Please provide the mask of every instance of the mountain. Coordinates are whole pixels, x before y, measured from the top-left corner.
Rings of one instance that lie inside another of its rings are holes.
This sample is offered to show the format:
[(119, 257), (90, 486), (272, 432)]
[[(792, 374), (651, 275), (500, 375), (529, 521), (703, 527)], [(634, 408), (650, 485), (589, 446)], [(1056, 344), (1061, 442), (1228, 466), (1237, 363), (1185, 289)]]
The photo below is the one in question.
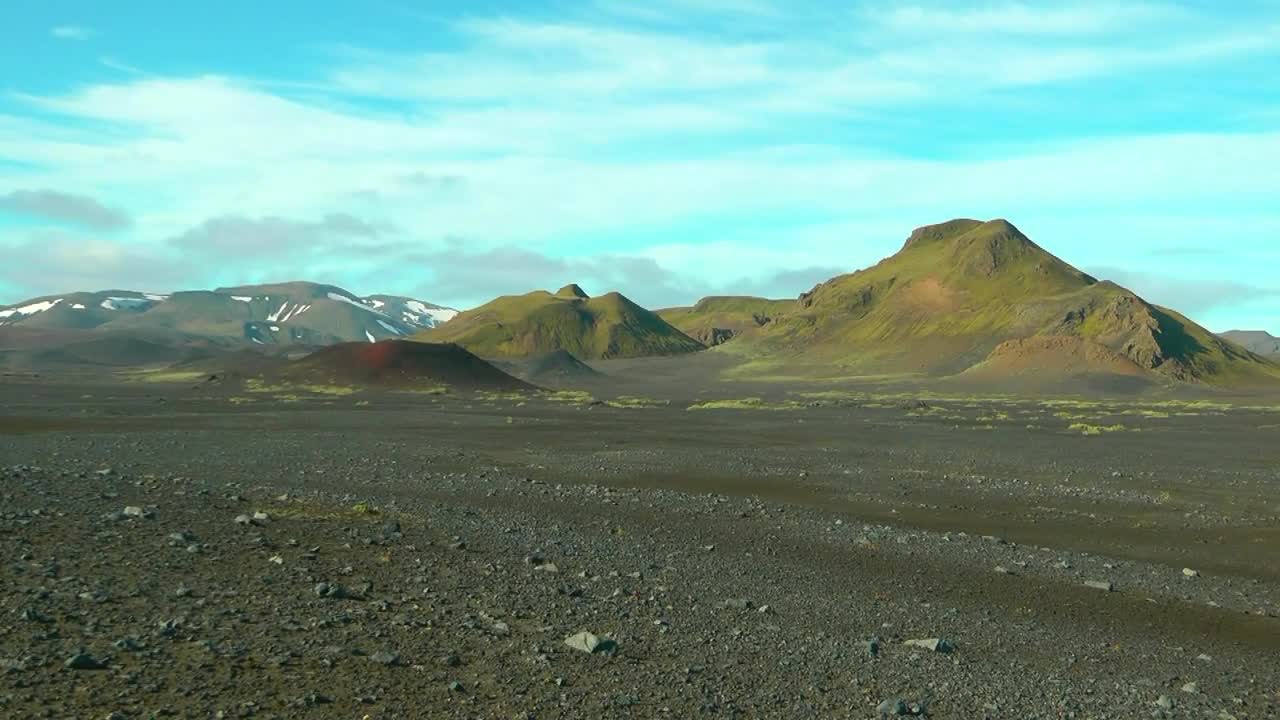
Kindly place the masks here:
[(293, 382), (318, 383), (352, 383), (365, 386), (411, 387), (416, 386), (447, 386), (460, 389), (518, 390), (532, 388), (528, 384), (509, 375), (457, 345), (416, 342), (401, 340), (386, 340), (374, 343), (360, 342), (335, 344), (318, 350), (303, 358), (288, 363), (268, 374), (269, 378)]
[(1270, 355), (1280, 356), (1280, 339), (1264, 331), (1249, 331), (1234, 330), (1220, 333), (1220, 337), (1235, 343), (1248, 350), (1265, 356)]
[(1137, 373), (1154, 378), (1221, 383), (1280, 379), (1280, 366), (1221, 339), (1172, 310), (1155, 306), (1116, 284), (1095, 279), (1044, 250), (1007, 221), (959, 219), (914, 230), (900, 251), (868, 269), (832, 278), (801, 295), (796, 307), (726, 348), (766, 363), (821, 365), (846, 374), (898, 374), (951, 375), (967, 371), (1001, 373)]
[(81, 292), (37, 298), (0, 309), (0, 327), (10, 327), (140, 333), (177, 338), (200, 338), (230, 344), (278, 345), (283, 344), (324, 345), (347, 341), (366, 341), (407, 336), (451, 319), (457, 311), (414, 299), (388, 295), (357, 296), (336, 286), (305, 282), (290, 282), (157, 294), (115, 290), (89, 293)]
[(798, 303), (794, 300), (777, 300), (746, 296), (712, 296), (701, 299), (692, 307), (676, 307), (657, 310), (659, 316), (689, 336), (709, 347), (719, 345), (732, 339), (749, 330), (762, 327), (772, 321), (774, 317), (792, 310)]
[(563, 350), (582, 360), (669, 355), (693, 352), (704, 349), (703, 345), (680, 331), (652, 312), (643, 308), (616, 292), (592, 298), (575, 285), (570, 285), (555, 294), (539, 291), (517, 296), (503, 296), (475, 309), (461, 313), (445, 325), (417, 334), (418, 338), (433, 342), (455, 342), (484, 358), (525, 358)]

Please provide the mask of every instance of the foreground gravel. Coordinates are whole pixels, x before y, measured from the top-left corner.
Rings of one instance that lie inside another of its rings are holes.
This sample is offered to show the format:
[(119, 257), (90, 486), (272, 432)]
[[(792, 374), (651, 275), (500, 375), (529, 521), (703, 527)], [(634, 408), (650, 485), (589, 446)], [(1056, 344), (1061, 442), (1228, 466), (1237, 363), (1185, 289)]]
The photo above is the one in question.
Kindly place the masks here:
[[(367, 436), (314, 419), (254, 437), (249, 415), (227, 428), (0, 436), (0, 684), (0, 717), (30, 718), (651, 718), (656, 717), (819, 718), (1270, 718), (1280, 713), (1280, 596), (1270, 580), (1017, 542), (997, 536), (860, 521), (855, 514), (757, 497), (556, 479), (556, 460), (545, 444), (528, 450), (537, 460), (522, 468), (427, 438), (398, 438), (373, 421)], [(506, 424), (501, 414), (475, 416), (472, 432)]]

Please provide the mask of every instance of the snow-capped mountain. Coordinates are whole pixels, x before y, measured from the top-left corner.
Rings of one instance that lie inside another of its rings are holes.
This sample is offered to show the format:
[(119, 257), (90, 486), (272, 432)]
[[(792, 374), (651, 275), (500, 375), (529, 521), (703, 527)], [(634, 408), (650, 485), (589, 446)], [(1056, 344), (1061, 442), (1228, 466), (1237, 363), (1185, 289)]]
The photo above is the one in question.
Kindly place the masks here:
[(423, 329), (432, 328), (454, 317), (458, 311), (412, 298), (380, 294), (363, 298), (340, 287), (306, 282), (290, 282), (160, 294), (118, 290), (72, 293), (36, 298), (0, 309), (0, 327), (15, 326), (38, 329), (145, 332), (149, 334), (172, 332), (187, 338), (202, 338), (226, 343), (323, 345), (346, 341), (368, 341), (409, 336)]

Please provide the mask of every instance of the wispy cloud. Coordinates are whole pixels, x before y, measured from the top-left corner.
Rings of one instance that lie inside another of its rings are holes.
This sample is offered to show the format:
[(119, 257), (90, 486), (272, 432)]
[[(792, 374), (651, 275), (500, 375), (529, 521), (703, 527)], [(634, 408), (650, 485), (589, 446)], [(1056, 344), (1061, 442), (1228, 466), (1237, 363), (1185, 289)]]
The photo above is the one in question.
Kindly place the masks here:
[(0, 212), (70, 223), (98, 230), (119, 230), (127, 227), (133, 222), (128, 214), (123, 211), (105, 206), (91, 197), (44, 189), (40, 190), (16, 190), (0, 196)]
[[(1171, 204), (1275, 216), (1268, 202), (1280, 182), (1280, 135), (1255, 122), (1251, 134), (1206, 122), (1100, 127), (1095, 116), (1136, 93), (1154, 92), (1184, 67), (1209, 77), (1224, 63), (1265, 56), (1276, 48), (1276, 26), (1155, 2), (865, 3), (858, 10), (819, 2), (760, 0), (659, 0), (638, 14), (603, 0), (558, 13), (486, 15), (432, 21), (441, 41), (421, 50), (338, 49), (306, 78), (245, 78), (223, 74), (141, 75), (117, 59), (102, 64), (131, 73), (111, 81), (14, 96), (0, 116), (0, 160), (12, 165), (20, 187), (89, 188), (102, 198), (129, 199), (134, 245), (161, 259), (183, 251), (229, 273), (377, 272), (397, 283), (433, 282), (441, 302), (464, 304), (488, 294), (576, 280), (630, 292), (651, 303), (688, 303), (699, 293), (744, 290), (792, 295), (823, 272), (854, 269), (896, 249), (912, 226), (956, 216), (1009, 216), (1061, 252), (1086, 256), (1123, 234), (1128, 248), (1156, 249), (1143, 233), (1067, 232), (1063, 218), (1122, 213), (1148, 216)], [(0, 245), (26, 245), (29, 236), (0, 230)], [(448, 271), (411, 273), (413, 256)], [(119, 226), (100, 216), (80, 225), (101, 230)], [(1079, 93), (1090, 83), (1108, 89), (1102, 100)], [(766, 227), (757, 219), (802, 218)], [(625, 250), (613, 249), (619, 233), (628, 236)], [(1177, 100), (1187, 91), (1177, 75)]]
[(50, 31), (50, 35), (55, 38), (61, 40), (86, 40), (95, 35), (95, 31), (88, 27), (73, 25), (63, 25), (54, 27)]

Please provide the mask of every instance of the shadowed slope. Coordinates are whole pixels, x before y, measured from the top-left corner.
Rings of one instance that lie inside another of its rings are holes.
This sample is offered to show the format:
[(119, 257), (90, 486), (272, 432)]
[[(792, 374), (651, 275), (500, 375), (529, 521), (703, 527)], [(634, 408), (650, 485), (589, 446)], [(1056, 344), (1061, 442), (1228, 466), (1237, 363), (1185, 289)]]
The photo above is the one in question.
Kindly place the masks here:
[(527, 389), (531, 386), (507, 374), (457, 345), (388, 340), (375, 343), (343, 343), (323, 348), (303, 358), (284, 365), (273, 373), (276, 378), (289, 381), (316, 383), (342, 382), (369, 385), (404, 386), (425, 385), (445, 385), (462, 389)]

